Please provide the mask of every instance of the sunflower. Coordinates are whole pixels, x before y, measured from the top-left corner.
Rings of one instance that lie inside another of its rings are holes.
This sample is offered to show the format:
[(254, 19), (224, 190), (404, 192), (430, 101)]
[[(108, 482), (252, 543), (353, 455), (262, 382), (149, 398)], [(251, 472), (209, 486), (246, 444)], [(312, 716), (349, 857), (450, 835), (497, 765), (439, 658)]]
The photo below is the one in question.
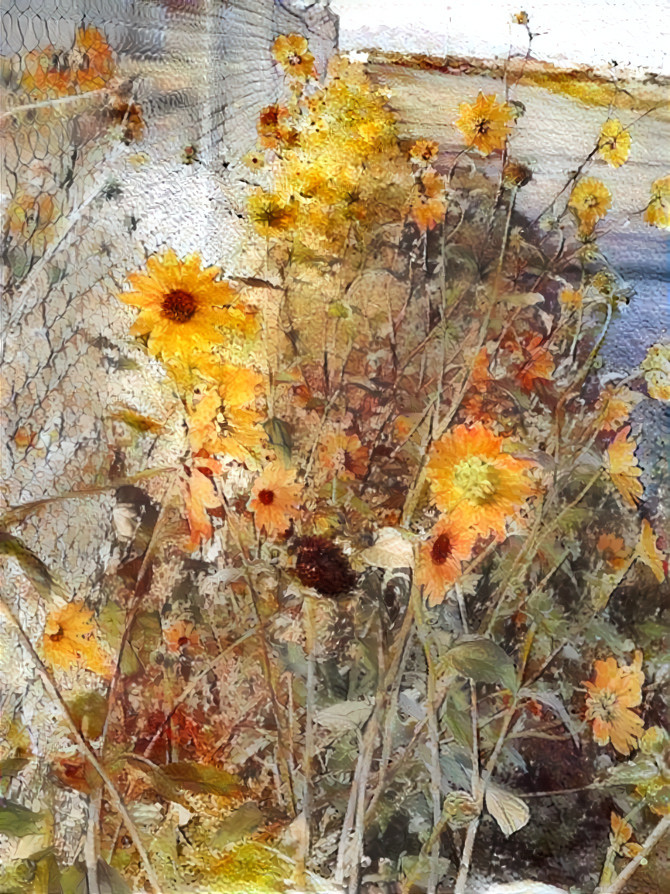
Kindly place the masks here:
[(113, 75), (115, 71), (115, 67), (112, 50), (102, 33), (95, 26), (79, 27), (76, 34), (73, 57), (76, 61), (74, 76), (81, 91), (85, 92), (103, 88)]
[(444, 179), (434, 171), (427, 171), (423, 175), (418, 185), (418, 190), (409, 207), (409, 213), (422, 234), (432, 229), (442, 221), (445, 215), (447, 205)]
[(292, 33), (287, 35), (281, 35), (274, 41), (271, 52), (273, 57), (287, 75), (300, 80), (305, 80), (314, 75), (314, 56), (308, 51), (308, 40), (301, 35)]
[(420, 546), (416, 571), (416, 583), (421, 588), (430, 605), (437, 605), (444, 600), (447, 590), (457, 581), (461, 574), (461, 563), (471, 555), (475, 537), (472, 530), (465, 527), (453, 519), (447, 517), (438, 522), (432, 530), (430, 539)]
[(608, 188), (599, 180), (595, 178), (586, 178), (579, 181), (572, 191), (568, 204), (575, 212), (579, 221), (579, 229), (582, 234), (590, 234), (598, 221), (605, 216), (611, 205), (612, 196)]
[(657, 343), (650, 347), (645, 358), (640, 365), (644, 373), (649, 395), (652, 399), (670, 401), (670, 343)]
[(565, 288), (559, 294), (559, 299), (563, 307), (574, 310), (578, 310), (582, 307), (583, 301), (583, 294), (581, 290), (575, 290), (571, 288)]
[(356, 434), (346, 434), (342, 432), (330, 432), (319, 446), (320, 463), (322, 467), (329, 470), (340, 480), (353, 480), (364, 476), (368, 467), (368, 448), (363, 445)]
[(460, 117), (454, 122), (468, 141), (469, 146), (474, 147), (486, 156), (495, 151), (502, 151), (505, 147), (509, 132), (510, 125), (514, 118), (513, 108), (505, 102), (499, 104), (495, 95), (484, 95), (481, 90), (474, 104), (461, 103), (459, 107)]
[(636, 552), (636, 557), (651, 569), (659, 583), (663, 582), (665, 578), (664, 557), (657, 547), (657, 537), (651, 525), (647, 519), (643, 519), (642, 524), (640, 538)]
[(597, 549), (605, 563), (614, 571), (619, 571), (627, 566), (630, 553), (625, 547), (624, 540), (616, 535), (605, 532), (600, 535), (596, 545)]
[(464, 526), (471, 528), (474, 534), (485, 536), (492, 534), (501, 540), (505, 537), (507, 520), (517, 515), (534, 490), (526, 472), (535, 464), (529, 460), (520, 459), (503, 452), (504, 440), (478, 422), (471, 426), (459, 425), (433, 445), (428, 465), (428, 475), (435, 505), (442, 511), (450, 513)]
[(274, 193), (267, 193), (259, 189), (249, 196), (247, 203), (249, 218), (259, 234), (267, 238), (276, 237), (294, 228), (296, 224), (298, 215), (298, 205), (294, 197), (286, 199)]
[(630, 424), (619, 431), (610, 445), (607, 452), (607, 468), (612, 481), (621, 494), (628, 505), (635, 509), (643, 494), (643, 486), (639, 479), (642, 473), (635, 456), (637, 445), (634, 439), (628, 440)]
[(433, 163), (437, 158), (439, 150), (439, 145), (436, 141), (426, 140), (418, 140), (412, 146), (409, 151), (410, 160), (416, 164), (423, 165), (428, 165)]
[(164, 629), (163, 636), (168, 651), (175, 653), (181, 653), (184, 649), (194, 648), (200, 645), (200, 637), (192, 621), (181, 619), (175, 621), (169, 626)]
[(140, 308), (141, 312), (130, 330), (133, 335), (148, 336), (148, 349), (153, 355), (174, 356), (186, 356), (198, 350), (206, 350), (213, 344), (220, 344), (223, 339), (222, 330), (239, 328), (240, 309), (234, 307), (238, 295), (227, 283), (218, 281), (219, 268), (213, 266), (202, 268), (199, 255), (191, 254), (183, 260), (178, 259), (174, 251), (169, 249), (161, 257), (151, 256), (147, 262), (147, 273), (132, 273), (127, 278), (133, 290), (120, 293), (119, 297), (124, 303)]
[(41, 48), (37, 48), (28, 53), (23, 61), (21, 77), (21, 87), (35, 99), (57, 98), (75, 93), (75, 86), (67, 52), (59, 51), (50, 44)]
[(263, 442), (265, 435), (259, 424), (263, 418), (256, 408), (257, 390), (262, 382), (262, 377), (250, 370), (223, 364), (218, 368), (218, 380), (216, 384), (204, 391), (192, 410), (189, 420), (189, 435), (192, 449), (196, 453), (203, 449), (212, 454), (224, 454), (240, 462), (254, 461), (252, 453)]
[(670, 175), (653, 182), (651, 190), (651, 197), (644, 214), (644, 219), (648, 224), (663, 229), (670, 229)]
[(264, 148), (275, 149), (294, 146), (297, 142), (298, 134), (293, 125), (293, 117), (287, 108), (274, 104), (261, 109), (257, 126), (260, 146)]
[(265, 530), (267, 536), (273, 538), (286, 532), (290, 526), (291, 520), (298, 517), (301, 491), (301, 487), (296, 481), (296, 470), (286, 469), (281, 463), (275, 462), (266, 466), (254, 483), (247, 508), (254, 513), (254, 522), (258, 531)]
[(641, 669), (643, 656), (641, 651), (636, 651), (632, 666), (619, 666), (614, 658), (610, 657), (604, 661), (598, 660), (594, 661), (595, 681), (582, 681), (588, 691), (586, 702), (586, 719), (591, 722), (594, 738), (597, 744), (604, 746), (611, 742), (616, 751), (627, 756), (635, 747), (644, 730), (644, 724), (641, 718), (631, 709), (640, 705), (642, 700), (641, 687), (644, 681), (644, 674)]
[(109, 676), (111, 669), (111, 658), (97, 639), (93, 618), (93, 612), (78, 604), (72, 602), (49, 613), (45, 626), (42, 643), (44, 659), (51, 666), (68, 670), (74, 666), (82, 667), (102, 676)]
[(624, 128), (619, 120), (610, 118), (602, 127), (598, 143), (598, 153), (603, 160), (613, 167), (619, 167), (624, 164), (628, 157), (631, 145), (631, 139), (630, 132)]

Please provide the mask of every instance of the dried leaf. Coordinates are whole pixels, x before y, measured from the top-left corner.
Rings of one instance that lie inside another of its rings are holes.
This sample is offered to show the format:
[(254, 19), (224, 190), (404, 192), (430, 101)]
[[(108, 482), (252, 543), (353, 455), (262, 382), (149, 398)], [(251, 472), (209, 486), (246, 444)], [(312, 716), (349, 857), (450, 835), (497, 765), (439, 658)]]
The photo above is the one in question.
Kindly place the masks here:
[(43, 826), (44, 814), (35, 812), (19, 804), (0, 797), (0, 834), (16, 837), (38, 834), (42, 831)]
[(362, 727), (369, 717), (373, 709), (373, 702), (367, 699), (360, 701), (342, 701), (320, 710), (314, 715), (316, 723), (334, 733), (341, 733), (353, 731)]
[(67, 598), (63, 587), (54, 577), (41, 559), (18, 538), (6, 532), (0, 531), (0, 553), (9, 556), (17, 561), (23, 572), (43, 599), (49, 600), (54, 597)]
[(495, 819), (504, 835), (508, 837), (515, 832), (522, 828), (529, 822), (530, 812), (526, 803), (515, 795), (489, 783), (486, 793), (486, 806), (488, 811)]
[(252, 802), (245, 802), (224, 820), (211, 840), (210, 844), (213, 849), (222, 849), (233, 843), (237, 842), (254, 832), (264, 822), (264, 815), (256, 803)]

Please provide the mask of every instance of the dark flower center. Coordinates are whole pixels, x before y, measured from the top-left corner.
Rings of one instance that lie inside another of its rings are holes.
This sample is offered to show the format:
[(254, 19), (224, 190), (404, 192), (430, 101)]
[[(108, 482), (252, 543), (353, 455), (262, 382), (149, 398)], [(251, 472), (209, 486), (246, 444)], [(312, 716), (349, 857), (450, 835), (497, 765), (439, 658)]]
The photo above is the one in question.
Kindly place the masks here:
[(181, 289), (175, 289), (166, 294), (162, 303), (162, 312), (163, 316), (177, 323), (184, 323), (190, 320), (196, 312), (196, 300), (192, 294)]
[(444, 564), (451, 555), (453, 551), (451, 541), (448, 534), (442, 532), (436, 539), (431, 550), (431, 557), (433, 564), (440, 565)]
[(302, 57), (294, 51), (288, 57), (288, 61), (289, 65), (294, 66), (299, 66), (302, 62)]
[(63, 627), (59, 625), (58, 629), (56, 633), (50, 635), (49, 638), (52, 642), (59, 642), (63, 639), (65, 634)]
[(260, 503), (267, 506), (270, 505), (274, 502), (275, 496), (273, 491), (268, 489), (263, 489), (259, 492), (258, 497)]
[(490, 127), (490, 121), (487, 119), (482, 119), (477, 122), (475, 129), (476, 133), (481, 135), (485, 135), (488, 131)]

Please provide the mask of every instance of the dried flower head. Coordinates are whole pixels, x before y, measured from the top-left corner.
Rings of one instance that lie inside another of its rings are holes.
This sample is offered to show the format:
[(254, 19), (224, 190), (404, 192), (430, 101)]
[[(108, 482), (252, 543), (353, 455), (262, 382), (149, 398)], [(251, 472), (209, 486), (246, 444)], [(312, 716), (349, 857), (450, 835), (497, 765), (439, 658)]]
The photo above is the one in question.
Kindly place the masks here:
[(296, 575), (302, 584), (313, 588), (320, 594), (333, 597), (347, 594), (354, 588), (357, 578), (351, 567), (347, 557), (340, 547), (327, 537), (319, 536), (302, 537), (298, 542), (295, 570)]

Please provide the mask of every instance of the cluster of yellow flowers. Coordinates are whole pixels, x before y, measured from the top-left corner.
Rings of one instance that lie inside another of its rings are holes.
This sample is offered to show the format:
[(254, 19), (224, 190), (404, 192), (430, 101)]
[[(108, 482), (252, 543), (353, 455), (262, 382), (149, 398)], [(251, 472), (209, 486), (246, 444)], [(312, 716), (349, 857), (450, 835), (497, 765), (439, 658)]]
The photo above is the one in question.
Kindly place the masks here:
[[(381, 212), (377, 198), (394, 183), (394, 171), (387, 168), (388, 159), (397, 152), (393, 116), (385, 106), (386, 96), (371, 87), (360, 66), (343, 58), (332, 59), (323, 85), (314, 79), (314, 61), (303, 38), (295, 34), (277, 38), (273, 48), (274, 58), (287, 74), (292, 91), (288, 103), (269, 106), (261, 112), (258, 125), (259, 143), (264, 155), (263, 164), (271, 173), (272, 184), (267, 188), (258, 188), (248, 201), (249, 217), (259, 234), (272, 239), (297, 239), (313, 248), (342, 251), (351, 231)], [(251, 167), (260, 167), (259, 152), (248, 157)]]

